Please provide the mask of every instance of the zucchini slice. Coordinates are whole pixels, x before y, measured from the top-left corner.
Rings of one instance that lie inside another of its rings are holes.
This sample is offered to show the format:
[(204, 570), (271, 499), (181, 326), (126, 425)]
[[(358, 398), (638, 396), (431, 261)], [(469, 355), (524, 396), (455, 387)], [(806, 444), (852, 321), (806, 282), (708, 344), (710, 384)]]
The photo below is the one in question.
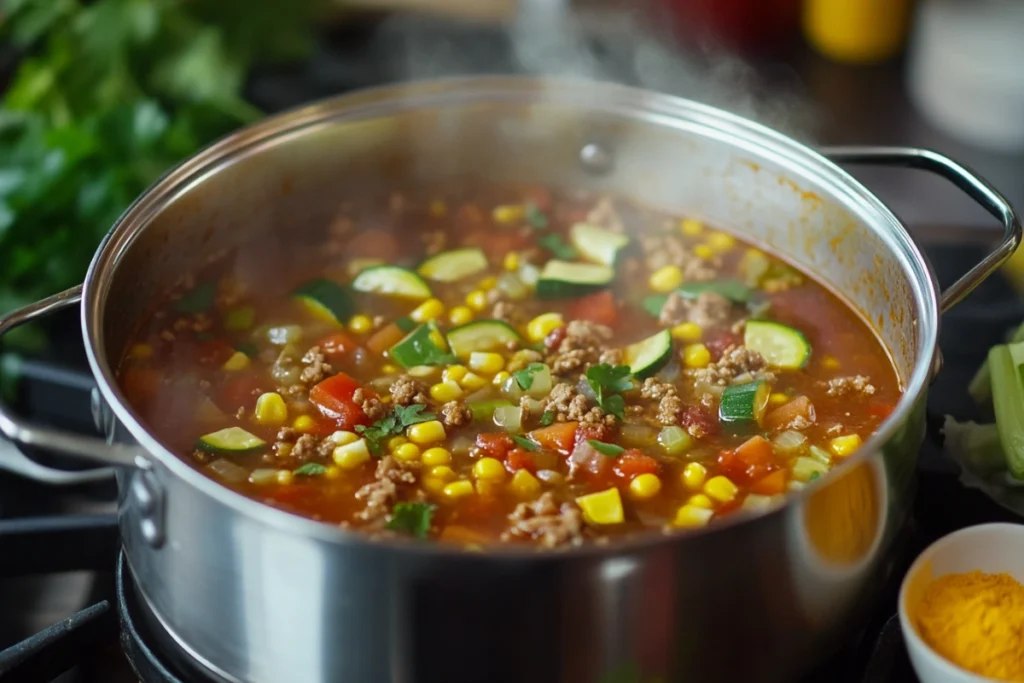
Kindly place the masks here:
[(196, 448), (203, 451), (213, 453), (232, 453), (237, 454), (257, 451), (265, 446), (265, 442), (261, 439), (239, 427), (230, 427), (201, 436), (196, 444)]
[(472, 322), (453, 328), (448, 332), (447, 341), (453, 353), (460, 358), (467, 358), (471, 352), (486, 352), (505, 347), (508, 343), (521, 341), (520, 335), (508, 324), (499, 320), (482, 320)]
[(749, 320), (745, 327), (744, 346), (761, 354), (771, 366), (783, 369), (797, 369), (805, 367), (811, 354), (811, 347), (804, 335), (795, 329), (780, 323), (765, 321)]
[(748, 431), (756, 429), (761, 425), (767, 405), (770, 392), (770, 385), (762, 379), (729, 386), (724, 390), (719, 407), (719, 421), (735, 431)]
[(581, 255), (588, 260), (608, 266), (614, 266), (619, 251), (628, 244), (629, 240), (627, 236), (609, 231), (587, 223), (575, 223), (570, 230), (570, 240), (572, 244)]
[(488, 261), (482, 250), (477, 248), (463, 248), (444, 252), (435, 255), (422, 262), (418, 269), (418, 273), (425, 278), (440, 282), (454, 282), (483, 271), (488, 267)]
[(292, 298), (301, 303), (306, 310), (315, 318), (327, 322), (343, 324), (354, 312), (354, 303), (348, 292), (340, 285), (333, 281), (326, 279), (316, 279), (305, 283), (292, 292)]
[(749, 302), (754, 294), (754, 290), (739, 281), (733, 280), (718, 280), (720, 281), (687, 283), (680, 286), (676, 291), (685, 298), (695, 298), (705, 291), (714, 292), (738, 304), (744, 304)]
[(646, 378), (656, 373), (671, 357), (672, 347), (672, 340), (670, 331), (666, 329), (661, 331), (650, 337), (626, 347), (624, 351), (624, 363), (629, 366), (632, 374), (639, 378)]
[(392, 360), (405, 368), (421, 366), (443, 365), (454, 360), (448, 352), (447, 345), (444, 337), (433, 323), (427, 323), (416, 328), (397, 343), (388, 351)]
[(606, 265), (578, 263), (550, 259), (545, 265), (536, 286), (536, 295), (540, 298), (548, 299), (563, 298), (575, 298), (607, 288), (614, 278), (614, 270)]
[(394, 296), (417, 300), (429, 298), (432, 294), (430, 287), (419, 275), (407, 269), (394, 266), (375, 266), (363, 270), (353, 281), (352, 286), (356, 291)]

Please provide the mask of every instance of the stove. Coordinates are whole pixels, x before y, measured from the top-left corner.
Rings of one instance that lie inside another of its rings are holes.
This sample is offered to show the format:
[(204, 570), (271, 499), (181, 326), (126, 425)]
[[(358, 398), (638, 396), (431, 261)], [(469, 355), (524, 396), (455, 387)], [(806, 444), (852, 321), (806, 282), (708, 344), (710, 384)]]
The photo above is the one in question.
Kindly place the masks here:
[[(153, 632), (137, 598), (121, 554), (116, 521), (116, 488), (108, 472), (89, 472), (48, 453), (34, 453), (29, 461), (0, 441), (0, 459), (20, 462), (23, 469), (46, 465), (68, 470), (46, 487), (0, 471), (0, 681), (59, 681), (63, 683), (205, 681), (204, 672), (162, 634)], [(945, 413), (961, 419), (978, 419), (965, 388), (990, 345), (1001, 342), (1006, 329), (1024, 320), (1024, 304), (999, 276), (989, 280), (944, 318), (939, 340), (945, 363), (929, 397), (929, 432), (918, 466), (919, 485), (913, 515), (896, 547), (897, 568), (865, 627), (837, 654), (800, 683), (912, 683), (916, 680), (909, 665), (895, 613), (899, 582), (914, 557), (935, 539), (958, 528), (988, 521), (1021, 521), (978, 492), (961, 486), (956, 468), (942, 454), (938, 428)], [(45, 355), (21, 363), (14, 393), (17, 409), (34, 420), (85, 433), (96, 433), (88, 404), (92, 383), (85, 364), (76, 311), (66, 311), (51, 321), (54, 344)], [(308, 66), (260, 74), (250, 86), (251, 98), (270, 112), (313, 98), (396, 79), (395, 64), (388, 59), (387, 41), (367, 40), (366, 31), (333, 37)], [(933, 265), (941, 285), (948, 286), (998, 242), (1001, 230), (973, 226), (936, 228), (920, 226), (912, 231)], [(497, 55), (497, 61), (478, 60), (479, 71), (508, 71), (511, 64), (490, 42), (459, 33), (471, 54)]]

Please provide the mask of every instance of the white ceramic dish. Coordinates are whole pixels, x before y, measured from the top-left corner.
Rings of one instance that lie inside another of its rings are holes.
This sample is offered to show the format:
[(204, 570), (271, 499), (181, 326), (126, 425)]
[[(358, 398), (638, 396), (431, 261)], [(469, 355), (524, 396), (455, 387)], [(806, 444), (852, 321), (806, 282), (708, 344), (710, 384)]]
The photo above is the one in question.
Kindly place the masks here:
[(903, 581), (899, 597), (899, 615), (902, 631), (913, 667), (922, 683), (997, 683), (992, 679), (971, 673), (953, 664), (934, 651), (925, 643), (911, 617), (927, 586), (933, 580), (949, 573), (964, 573), (976, 570), (988, 573), (1007, 573), (1024, 583), (1024, 525), (1000, 523), (968, 527), (941, 538), (926, 549), (914, 562)]

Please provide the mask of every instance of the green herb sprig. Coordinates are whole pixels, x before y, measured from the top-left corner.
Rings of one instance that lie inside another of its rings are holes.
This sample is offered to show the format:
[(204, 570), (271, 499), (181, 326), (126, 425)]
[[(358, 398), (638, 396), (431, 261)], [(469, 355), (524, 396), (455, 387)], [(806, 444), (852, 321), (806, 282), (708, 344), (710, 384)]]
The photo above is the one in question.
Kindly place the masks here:
[(618, 392), (630, 391), (634, 386), (630, 368), (624, 365), (612, 366), (606, 363), (591, 366), (586, 372), (586, 380), (595, 394), (598, 405), (607, 413), (614, 415), (620, 420), (624, 420), (625, 400)]
[(356, 431), (366, 438), (369, 449), (374, 455), (380, 455), (383, 450), (384, 442), (392, 436), (401, 434), (406, 427), (436, 419), (436, 414), (428, 412), (424, 412), (426, 407), (421, 404), (413, 404), (409, 406), (395, 406), (394, 410), (368, 427), (364, 425), (355, 426)]
[(433, 514), (436, 509), (436, 505), (420, 502), (401, 502), (394, 505), (390, 518), (386, 525), (387, 529), (409, 534), (422, 540), (428, 536)]

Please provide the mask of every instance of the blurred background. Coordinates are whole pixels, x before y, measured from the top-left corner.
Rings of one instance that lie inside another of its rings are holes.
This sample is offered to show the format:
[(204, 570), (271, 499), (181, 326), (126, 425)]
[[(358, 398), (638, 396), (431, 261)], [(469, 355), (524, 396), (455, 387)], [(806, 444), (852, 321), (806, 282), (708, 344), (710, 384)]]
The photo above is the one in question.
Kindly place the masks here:
[[(751, 117), (811, 144), (904, 144), (935, 148), (978, 170), (1019, 205), (1024, 205), (1024, 83), (1014, 49), (1024, 18), (1024, 3), (1009, 0), (456, 0), (0, 0), (0, 313), (80, 282), (97, 244), (126, 205), (164, 171), (214, 139), (270, 113), (319, 98), (384, 83), (470, 73), (516, 72), (547, 73), (620, 81), (694, 98)], [(936, 178), (913, 172), (858, 170), (858, 175), (910, 224), (934, 230), (992, 223), (971, 202)], [(26, 329), (11, 340), (7, 349), (36, 354), (77, 333), (58, 324), (55, 330)], [(17, 364), (9, 353), (3, 366), (9, 375)]]

